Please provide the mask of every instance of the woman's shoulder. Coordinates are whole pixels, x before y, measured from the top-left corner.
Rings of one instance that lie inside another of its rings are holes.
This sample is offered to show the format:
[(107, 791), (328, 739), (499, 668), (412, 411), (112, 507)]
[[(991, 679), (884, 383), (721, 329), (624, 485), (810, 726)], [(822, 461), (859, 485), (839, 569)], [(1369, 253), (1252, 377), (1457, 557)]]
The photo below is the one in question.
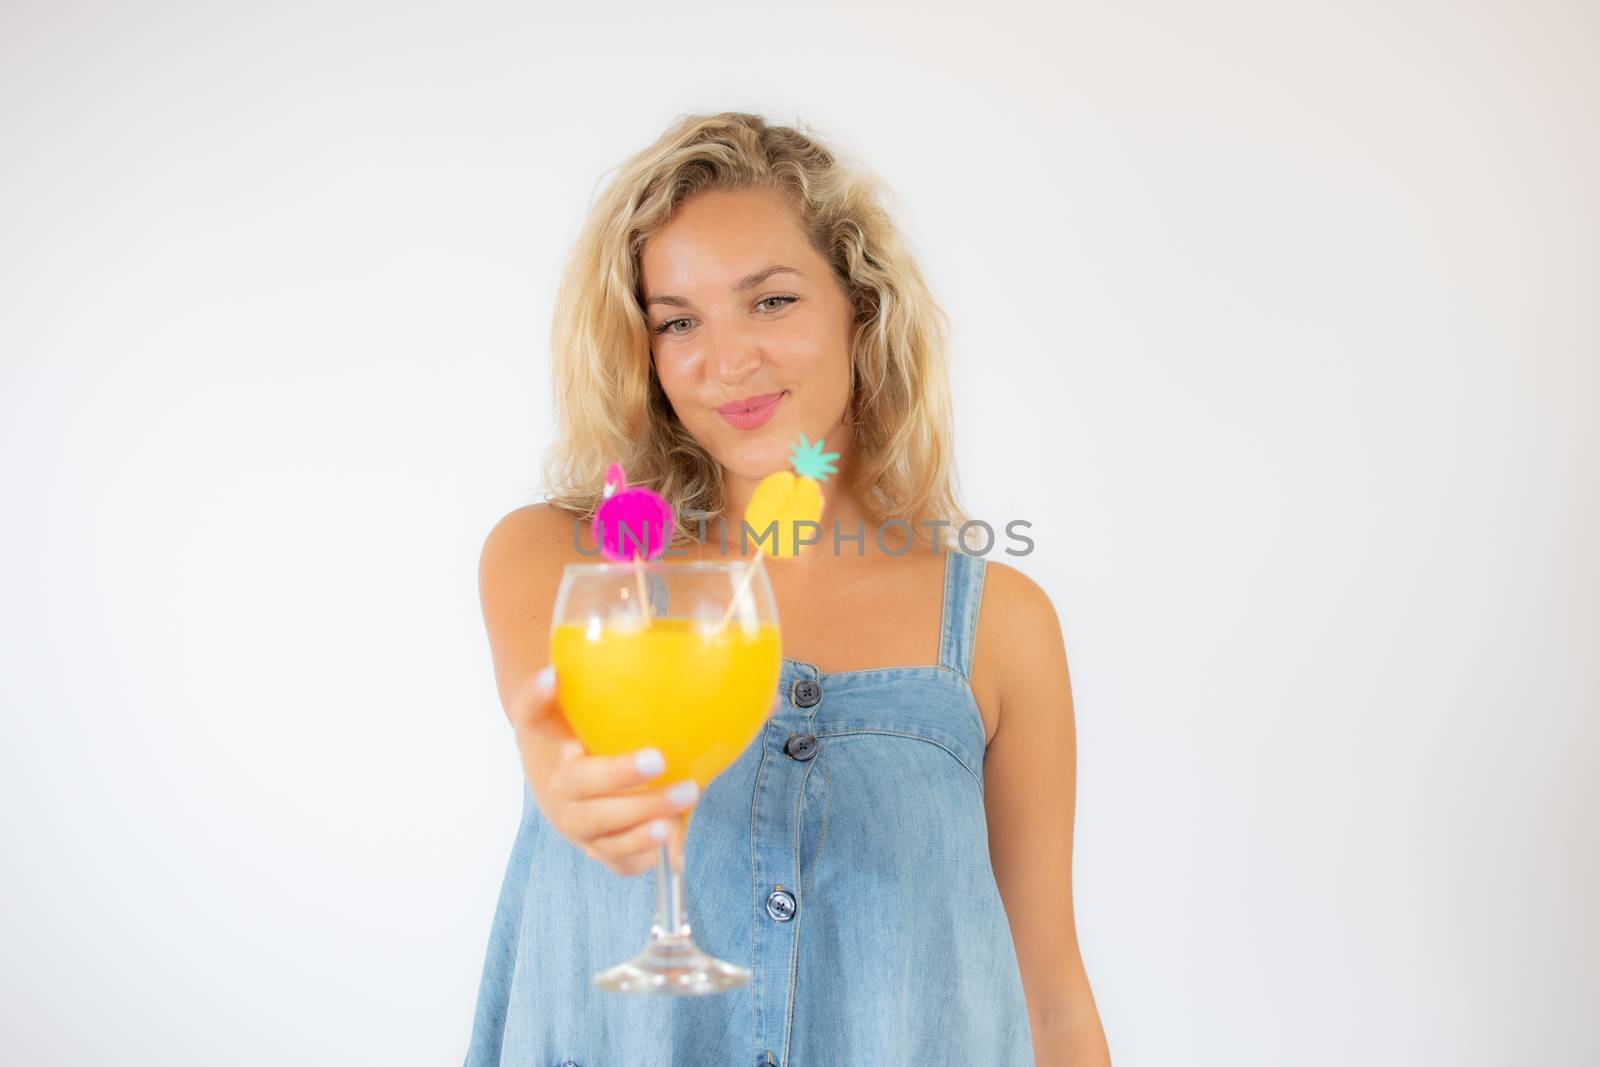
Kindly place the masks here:
[(584, 521), (573, 513), (547, 503), (538, 503), (517, 508), (501, 517), (486, 535), (479, 557), (480, 592), (487, 604), (512, 596), (520, 598), (549, 594), (552, 598), (564, 565), (576, 562), (593, 562), (580, 552), (578, 532)]
[(984, 589), (980, 619), (980, 633), (987, 616), (997, 616), (1004, 626), (1050, 623), (1056, 622), (1055, 608), (1050, 598), (1039, 584), (1019, 569), (1003, 561), (984, 558)]
[(985, 576), (973, 653), (972, 685), (980, 700), (989, 699), (1003, 717), (1007, 696), (1051, 663), (1052, 658), (1064, 655), (1061, 627), (1054, 604), (1044, 589), (1024, 572), (1005, 562), (989, 559), (984, 564)]
[(483, 558), (498, 558), (506, 555), (552, 557), (563, 556), (563, 563), (571, 561), (565, 557), (582, 558), (575, 533), (582, 523), (582, 519), (573, 513), (548, 503), (535, 503), (516, 508), (499, 519), (490, 530), (483, 545)]

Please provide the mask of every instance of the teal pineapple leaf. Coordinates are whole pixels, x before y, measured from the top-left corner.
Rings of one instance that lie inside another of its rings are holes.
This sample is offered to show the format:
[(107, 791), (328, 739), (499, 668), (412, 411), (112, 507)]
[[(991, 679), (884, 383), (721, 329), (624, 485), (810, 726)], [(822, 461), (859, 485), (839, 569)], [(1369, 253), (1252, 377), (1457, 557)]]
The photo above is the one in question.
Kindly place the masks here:
[(798, 475), (820, 482), (837, 471), (836, 465), (830, 462), (839, 458), (839, 452), (822, 452), (823, 441), (810, 442), (806, 435), (801, 433), (798, 444), (791, 446), (791, 464)]

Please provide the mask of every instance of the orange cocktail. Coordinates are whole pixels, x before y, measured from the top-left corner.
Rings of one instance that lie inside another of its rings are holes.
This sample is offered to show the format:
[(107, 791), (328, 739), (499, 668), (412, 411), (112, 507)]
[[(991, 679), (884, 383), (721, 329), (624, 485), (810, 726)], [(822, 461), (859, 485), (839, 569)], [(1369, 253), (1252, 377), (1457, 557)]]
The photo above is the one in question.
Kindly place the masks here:
[(559, 681), (559, 702), (575, 733), (593, 755), (615, 755), (654, 746), (666, 759), (663, 783), (692, 777), (703, 789), (747, 748), (770, 714), (781, 669), (781, 645), (778, 627), (773, 624), (745, 625), (674, 618), (651, 618), (638, 624), (594, 622), (557, 624), (552, 631), (551, 656)]

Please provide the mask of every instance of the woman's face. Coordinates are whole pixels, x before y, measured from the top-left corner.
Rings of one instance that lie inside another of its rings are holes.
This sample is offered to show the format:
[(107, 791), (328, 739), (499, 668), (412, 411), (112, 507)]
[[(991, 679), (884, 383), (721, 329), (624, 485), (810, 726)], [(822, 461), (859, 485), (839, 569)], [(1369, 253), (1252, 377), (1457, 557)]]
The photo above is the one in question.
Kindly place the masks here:
[(788, 466), (789, 446), (803, 433), (837, 451), (846, 443), (838, 432), (849, 398), (853, 309), (826, 261), (810, 246), (784, 200), (767, 192), (704, 193), (680, 205), (673, 221), (646, 240), (639, 261), (655, 371), (677, 416), (689, 432), (732, 476), (753, 481)]

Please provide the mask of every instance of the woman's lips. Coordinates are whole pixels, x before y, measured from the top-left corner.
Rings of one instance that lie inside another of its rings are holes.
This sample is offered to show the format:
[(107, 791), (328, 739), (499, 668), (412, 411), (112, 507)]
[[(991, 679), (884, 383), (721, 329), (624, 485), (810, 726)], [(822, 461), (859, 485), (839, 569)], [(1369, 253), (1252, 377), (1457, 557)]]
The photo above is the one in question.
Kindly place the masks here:
[(720, 406), (717, 410), (724, 420), (736, 428), (746, 430), (761, 426), (771, 418), (785, 393), (779, 392), (760, 396), (751, 397)]

